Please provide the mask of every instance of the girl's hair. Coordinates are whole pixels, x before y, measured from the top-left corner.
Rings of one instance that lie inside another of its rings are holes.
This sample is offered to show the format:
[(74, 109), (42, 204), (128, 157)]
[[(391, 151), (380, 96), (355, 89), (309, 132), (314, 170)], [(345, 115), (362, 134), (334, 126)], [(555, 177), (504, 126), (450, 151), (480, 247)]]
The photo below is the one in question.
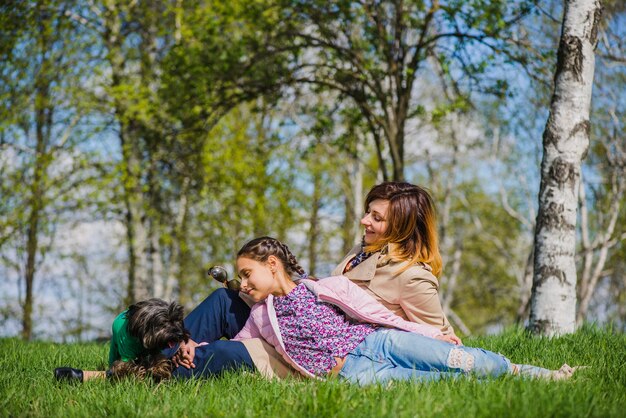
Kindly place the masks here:
[(282, 263), (288, 275), (297, 280), (298, 279), (307, 277), (305, 272), (287, 246), (276, 239), (268, 236), (263, 236), (252, 240), (245, 244), (237, 253), (237, 257), (243, 257), (265, 263), (270, 255), (276, 256)]
[(369, 211), (369, 205), (375, 200), (381, 199), (389, 201), (389, 206), (386, 218), (388, 225), (380, 240), (365, 247), (365, 252), (373, 252), (382, 250), (386, 248), (388, 258), (395, 262), (407, 261), (409, 263), (399, 271), (404, 271), (417, 262), (421, 262), (429, 265), (434, 275), (438, 277), (442, 270), (442, 260), (439, 250), (435, 206), (432, 198), (426, 190), (418, 186), (404, 182), (384, 182), (373, 187), (368, 194), (365, 201), (365, 211)]

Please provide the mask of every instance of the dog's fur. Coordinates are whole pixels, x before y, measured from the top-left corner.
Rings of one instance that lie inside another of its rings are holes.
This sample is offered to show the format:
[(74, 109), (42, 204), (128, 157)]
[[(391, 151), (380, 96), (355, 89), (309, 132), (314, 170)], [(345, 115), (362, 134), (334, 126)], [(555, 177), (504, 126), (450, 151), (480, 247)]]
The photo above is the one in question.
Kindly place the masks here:
[(184, 317), (184, 308), (176, 302), (168, 303), (160, 299), (154, 298), (138, 302), (130, 306), (126, 315), (128, 319), (127, 325), (129, 333), (140, 341), (145, 349), (136, 360), (127, 362), (121, 361), (114, 362), (111, 368), (111, 376), (120, 379), (131, 375), (141, 379), (148, 377), (156, 381), (170, 378), (172, 371), (172, 362), (160, 353), (163, 349), (168, 347), (171, 343), (187, 342), (190, 336), (189, 332), (185, 329), (183, 321)]

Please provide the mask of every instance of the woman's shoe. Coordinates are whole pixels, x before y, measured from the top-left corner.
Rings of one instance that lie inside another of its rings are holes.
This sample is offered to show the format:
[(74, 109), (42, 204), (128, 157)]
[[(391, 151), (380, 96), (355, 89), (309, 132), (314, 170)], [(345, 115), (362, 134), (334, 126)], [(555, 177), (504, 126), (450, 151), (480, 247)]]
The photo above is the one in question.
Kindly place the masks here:
[(83, 381), (83, 371), (80, 369), (76, 369), (68, 367), (59, 367), (54, 370), (54, 375), (56, 380), (59, 381), (77, 382), (82, 383)]

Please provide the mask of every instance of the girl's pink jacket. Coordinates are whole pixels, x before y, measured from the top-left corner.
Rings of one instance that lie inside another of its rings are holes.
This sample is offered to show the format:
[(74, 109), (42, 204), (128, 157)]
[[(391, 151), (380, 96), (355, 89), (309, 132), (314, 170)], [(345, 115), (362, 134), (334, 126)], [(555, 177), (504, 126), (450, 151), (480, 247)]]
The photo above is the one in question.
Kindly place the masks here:
[[(394, 314), (359, 287), (344, 276), (333, 276), (316, 281), (308, 279), (299, 281), (315, 294), (320, 301), (332, 304), (339, 307), (350, 317), (362, 322), (370, 323), (417, 333), (432, 338), (443, 335), (439, 328), (424, 324), (419, 324), (407, 321)], [(232, 340), (243, 340), (253, 338), (262, 338), (275, 348), (290, 365), (307, 377), (317, 377), (298, 364), (287, 354), (280, 332), (273, 304), (273, 296), (269, 295), (266, 300), (255, 304), (252, 308), (250, 316), (242, 330)]]

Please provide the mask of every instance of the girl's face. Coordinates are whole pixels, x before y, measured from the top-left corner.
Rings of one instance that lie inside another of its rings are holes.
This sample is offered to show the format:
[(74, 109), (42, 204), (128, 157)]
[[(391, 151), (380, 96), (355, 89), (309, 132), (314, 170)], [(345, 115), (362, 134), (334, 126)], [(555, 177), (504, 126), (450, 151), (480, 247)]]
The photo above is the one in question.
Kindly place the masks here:
[(256, 302), (266, 299), (270, 293), (276, 292), (276, 281), (274, 275), (275, 271), (270, 263), (262, 263), (252, 259), (244, 257), (239, 257), (236, 262), (237, 272), (238, 276), (241, 280), (241, 291), (247, 294)]
[(372, 244), (379, 240), (387, 229), (387, 221), (386, 221), (389, 205), (389, 200), (377, 199), (370, 203), (364, 216), (361, 220), (361, 224), (365, 227), (364, 236), (364, 240), (366, 244)]

